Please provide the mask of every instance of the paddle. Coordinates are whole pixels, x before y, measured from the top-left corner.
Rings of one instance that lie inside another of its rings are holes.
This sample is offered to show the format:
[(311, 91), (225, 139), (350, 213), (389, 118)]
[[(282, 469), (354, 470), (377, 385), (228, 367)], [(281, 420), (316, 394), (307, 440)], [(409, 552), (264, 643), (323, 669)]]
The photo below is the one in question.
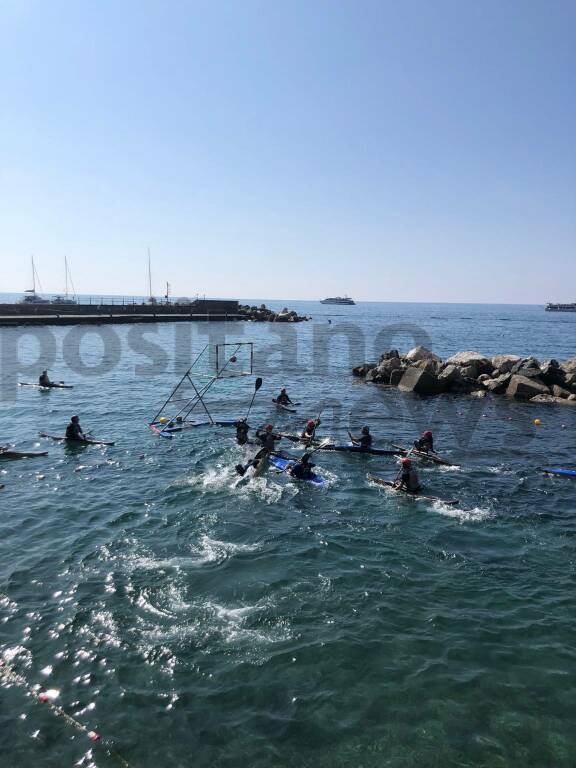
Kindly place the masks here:
[(258, 377), (255, 381), (255, 387), (253, 395), (246, 415), (245, 420), (246, 422), (250, 413), (256, 394), (262, 386), (263, 380), (262, 378)]

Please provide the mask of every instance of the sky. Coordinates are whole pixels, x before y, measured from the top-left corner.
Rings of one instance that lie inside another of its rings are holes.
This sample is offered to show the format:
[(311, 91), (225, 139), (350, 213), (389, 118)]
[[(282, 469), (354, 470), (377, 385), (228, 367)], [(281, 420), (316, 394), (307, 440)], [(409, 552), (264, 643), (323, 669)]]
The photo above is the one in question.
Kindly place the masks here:
[(162, 294), (168, 280), (174, 296), (316, 299), (346, 293), (359, 300), (533, 303), (576, 301), (576, 4), (574, 0), (283, 0), (0, 0), (0, 293), (30, 288), (30, 257), (33, 253), (44, 292), (61, 292), (64, 287), (64, 256), (68, 257), (78, 293), (147, 294), (147, 247), (152, 255), (153, 293)]

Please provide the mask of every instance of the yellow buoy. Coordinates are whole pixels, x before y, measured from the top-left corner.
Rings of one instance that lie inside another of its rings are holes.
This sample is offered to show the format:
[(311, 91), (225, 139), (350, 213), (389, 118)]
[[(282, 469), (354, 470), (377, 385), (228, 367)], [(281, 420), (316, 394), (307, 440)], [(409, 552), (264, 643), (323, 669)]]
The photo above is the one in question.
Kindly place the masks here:
[(168, 419), (165, 417), (163, 416), (159, 418), (159, 423), (163, 424), (167, 423)]
[(540, 426), (541, 424), (541, 420), (539, 418), (535, 418), (533, 423), (535, 424), (533, 425)]

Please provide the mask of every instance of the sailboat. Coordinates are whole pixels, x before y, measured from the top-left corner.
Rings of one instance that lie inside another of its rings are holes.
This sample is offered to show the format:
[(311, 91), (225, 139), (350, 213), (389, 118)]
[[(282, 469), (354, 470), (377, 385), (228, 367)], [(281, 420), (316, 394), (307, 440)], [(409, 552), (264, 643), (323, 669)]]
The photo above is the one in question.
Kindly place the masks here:
[(36, 293), (36, 281), (41, 289), (37, 270), (36, 270), (33, 256), (31, 256), (32, 280), (32, 288), (24, 291), (24, 295), (19, 303), (28, 304), (45, 304), (50, 303), (49, 299), (42, 297)]
[(157, 304), (157, 299), (153, 296), (152, 291), (152, 282), (151, 267), (151, 263), (150, 248), (147, 249), (148, 257), (148, 273), (149, 293), (148, 304)]
[[(78, 303), (67, 259), (67, 257), (64, 258), (65, 266), (65, 292), (64, 296), (58, 295), (53, 298), (51, 302), (52, 304), (67, 305), (74, 305)], [(73, 293), (70, 297), (68, 289), (69, 281), (72, 288)]]

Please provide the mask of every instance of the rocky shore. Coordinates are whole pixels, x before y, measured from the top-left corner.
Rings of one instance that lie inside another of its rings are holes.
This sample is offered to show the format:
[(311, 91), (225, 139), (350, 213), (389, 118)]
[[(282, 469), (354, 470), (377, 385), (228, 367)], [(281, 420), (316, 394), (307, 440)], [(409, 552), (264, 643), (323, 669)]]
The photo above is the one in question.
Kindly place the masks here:
[(283, 308), (280, 312), (276, 312), (267, 308), (263, 303), (259, 306), (239, 305), (239, 313), (244, 316), (243, 319), (261, 322), (301, 322), (310, 320), (310, 317), (300, 316), (294, 311)]
[(353, 374), (369, 382), (398, 387), (401, 391), (426, 396), (448, 393), (465, 394), (482, 398), (489, 394), (502, 395), (525, 401), (576, 406), (576, 356), (561, 363), (553, 359), (541, 362), (533, 357), (524, 358), (514, 355), (501, 355), (487, 357), (480, 353), (471, 351), (457, 353), (444, 361), (428, 349), (419, 346), (402, 355), (395, 349), (383, 354), (377, 363), (365, 363), (353, 368)]

